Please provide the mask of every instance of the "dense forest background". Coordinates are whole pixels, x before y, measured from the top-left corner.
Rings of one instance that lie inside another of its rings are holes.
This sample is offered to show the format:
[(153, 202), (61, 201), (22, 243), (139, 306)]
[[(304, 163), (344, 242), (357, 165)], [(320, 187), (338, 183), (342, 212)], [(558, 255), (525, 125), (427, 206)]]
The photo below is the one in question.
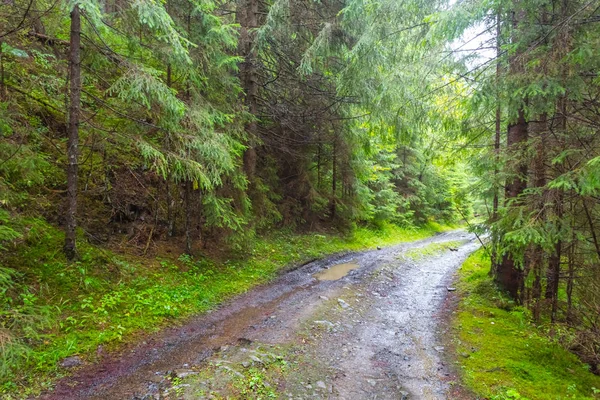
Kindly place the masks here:
[[(251, 253), (260, 237), (278, 229), (299, 232), (351, 232), (361, 226), (379, 230), (389, 224), (415, 228), (432, 220), (448, 223), (480, 217), (479, 231), (488, 232), (491, 240), (486, 246), (497, 282), (540, 323), (549, 322), (548, 331), (598, 371), (600, 360), (600, 111), (599, 106), (600, 19), (598, 2), (573, 0), (481, 1), (249, 0), (229, 1), (195, 0), (5, 0), (0, 7), (0, 335), (5, 366), (25, 356), (32, 347), (44, 345), (46, 332), (69, 329), (67, 305), (54, 320), (43, 316), (57, 296), (48, 283), (62, 271), (73, 271), (80, 302), (128, 269), (125, 262), (93, 254), (92, 247), (127, 255), (154, 257), (170, 252), (198, 258), (215, 251)], [(15, 378), (11, 368), (1, 367), (1, 374)]]

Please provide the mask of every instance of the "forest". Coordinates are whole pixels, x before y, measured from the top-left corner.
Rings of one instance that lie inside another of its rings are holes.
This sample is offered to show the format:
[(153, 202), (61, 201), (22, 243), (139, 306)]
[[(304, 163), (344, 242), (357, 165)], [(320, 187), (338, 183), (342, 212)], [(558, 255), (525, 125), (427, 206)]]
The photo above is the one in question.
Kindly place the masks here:
[(40, 394), (66, 373), (59, 363), (75, 354), (92, 363), (101, 348), (114, 351), (137, 336), (207, 310), (276, 276), (278, 267), (335, 252), (393, 243), (398, 235), (422, 238), (445, 226), (461, 225), (481, 238), (490, 275), (509, 307), (518, 307), (543, 336), (576, 355), (594, 375), (600, 372), (600, 2), (583, 0), (2, 0), (0, 7), (0, 395), (15, 399)]

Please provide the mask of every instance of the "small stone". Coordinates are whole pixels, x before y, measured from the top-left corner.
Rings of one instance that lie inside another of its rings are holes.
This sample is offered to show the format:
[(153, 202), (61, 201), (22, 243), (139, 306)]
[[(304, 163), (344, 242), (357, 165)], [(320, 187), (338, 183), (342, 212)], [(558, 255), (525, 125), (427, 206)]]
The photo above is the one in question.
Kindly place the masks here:
[(349, 304), (342, 299), (340, 298), (337, 299), (337, 300), (340, 306), (344, 309), (350, 308)]
[(188, 369), (178, 369), (174, 370), (174, 375), (181, 379), (182, 379), (189, 376), (195, 375), (199, 374), (197, 373), (199, 372)]
[(447, 287), (447, 291), (451, 292), (456, 291), (456, 288), (452, 287)]
[(403, 359), (405, 360), (403, 361), (409, 361), (410, 359), (410, 357), (406, 356), (405, 355)]
[(326, 389), (326, 386), (324, 382), (322, 381), (317, 381), (316, 384), (317, 387), (321, 389)]
[(383, 249), (379, 246), (375, 247), (378, 249), (376, 250), (380, 250)]
[(444, 346), (435, 346), (434, 349), (439, 352), (443, 352), (445, 348)]
[(64, 359), (60, 362), (60, 366), (64, 368), (73, 368), (82, 365), (83, 363), (82, 359), (78, 356), (72, 356)]
[(326, 300), (325, 301), (329, 300), (329, 298), (325, 296), (320, 296), (318, 297), (322, 300)]
[(409, 393), (405, 391), (401, 391), (399, 392), (400, 396), (400, 399), (403, 400), (408, 400), (409, 398)]
[(318, 320), (313, 322), (318, 325), (320, 325), (329, 326), (327, 327), (333, 328), (334, 326), (335, 325), (331, 322), (326, 320)]
[(251, 355), (250, 357), (252, 361), (256, 362), (257, 363), (264, 364), (264, 362), (259, 358), (257, 356)]
[(241, 363), (243, 367), (247, 368), (251, 366), (251, 363), (247, 361), (244, 361)]
[(375, 387), (377, 383), (375, 380), (371, 379), (367, 379), (367, 383), (368, 382), (370, 386)]

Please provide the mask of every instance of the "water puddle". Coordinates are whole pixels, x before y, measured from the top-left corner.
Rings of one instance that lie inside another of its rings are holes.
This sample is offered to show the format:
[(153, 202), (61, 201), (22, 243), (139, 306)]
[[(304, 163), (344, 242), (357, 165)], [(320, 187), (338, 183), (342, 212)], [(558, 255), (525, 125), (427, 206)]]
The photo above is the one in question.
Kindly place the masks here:
[(348, 263), (344, 263), (335, 265), (327, 269), (314, 274), (313, 276), (317, 279), (321, 281), (329, 281), (336, 280), (340, 279), (348, 274), (352, 270), (357, 269), (361, 267), (356, 263), (356, 260), (353, 260)]

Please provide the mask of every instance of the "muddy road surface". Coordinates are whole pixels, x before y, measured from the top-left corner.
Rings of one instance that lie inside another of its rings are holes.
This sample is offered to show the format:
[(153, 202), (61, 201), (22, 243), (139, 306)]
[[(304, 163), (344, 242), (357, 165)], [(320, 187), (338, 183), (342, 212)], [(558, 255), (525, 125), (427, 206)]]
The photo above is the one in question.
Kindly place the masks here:
[(253, 399), (446, 399), (449, 388), (449, 373), (443, 361), (445, 349), (439, 342), (439, 332), (445, 328), (439, 319), (442, 304), (447, 296), (457, 296), (449, 287), (454, 272), (478, 245), (474, 236), (463, 231), (452, 231), (423, 240), (372, 251), (335, 256), (307, 264), (285, 273), (272, 283), (259, 287), (180, 327), (166, 330), (119, 354), (106, 357), (98, 364), (84, 366), (72, 376), (59, 382), (53, 392), (43, 395), (42, 399), (171, 399), (230, 398)]

